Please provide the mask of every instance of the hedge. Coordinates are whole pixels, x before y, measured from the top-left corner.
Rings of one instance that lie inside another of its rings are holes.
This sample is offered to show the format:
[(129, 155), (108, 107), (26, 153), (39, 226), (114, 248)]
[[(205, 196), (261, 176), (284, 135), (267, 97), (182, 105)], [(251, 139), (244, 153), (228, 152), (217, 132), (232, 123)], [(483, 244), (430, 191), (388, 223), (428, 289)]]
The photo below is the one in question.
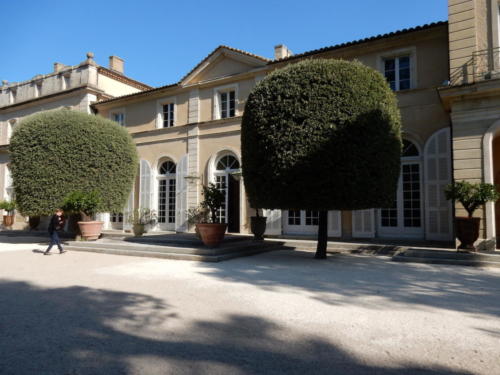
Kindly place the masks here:
[(246, 103), (242, 123), (242, 168), (246, 191), (253, 208), (339, 210), (364, 209), (391, 205), (395, 197), (400, 170), (401, 141), (400, 118), (396, 98), (382, 75), (361, 63), (336, 60), (315, 59), (303, 61), (272, 72), (253, 89)]
[(23, 120), (15, 130), (10, 141), (11, 170), (16, 198), (20, 212), (30, 216), (51, 214), (55, 208), (60, 207), (68, 194), (74, 191), (98, 192), (101, 198), (98, 212), (118, 212), (122, 210), (131, 191), (138, 164), (137, 151), (132, 139), (126, 130), (114, 122), (105, 118), (71, 110), (63, 109), (36, 114)]

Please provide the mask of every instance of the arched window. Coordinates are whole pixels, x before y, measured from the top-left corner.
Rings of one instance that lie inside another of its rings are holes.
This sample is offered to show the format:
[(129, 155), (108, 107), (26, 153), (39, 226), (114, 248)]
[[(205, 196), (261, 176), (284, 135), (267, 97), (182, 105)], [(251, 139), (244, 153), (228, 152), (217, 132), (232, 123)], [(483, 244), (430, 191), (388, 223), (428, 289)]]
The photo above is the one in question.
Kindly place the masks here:
[(240, 165), (237, 159), (232, 155), (225, 155), (220, 158), (216, 166), (216, 170), (219, 171), (232, 170), (239, 169)]
[(408, 140), (404, 139), (403, 142), (402, 157), (418, 157), (419, 155), (419, 151), (416, 145), (412, 142)]
[(382, 236), (392, 237), (406, 237), (420, 238), (424, 235), (423, 228), (423, 221), (422, 212), (423, 208), (422, 199), (422, 177), (420, 155), (419, 149), (415, 143), (404, 138), (401, 159), (401, 172), (396, 196), (392, 206), (380, 210), (379, 234)]
[(176, 165), (172, 160), (168, 160), (161, 163), (158, 169), (158, 217), (159, 229), (164, 230), (173, 230), (175, 226), (176, 189)]
[(166, 161), (162, 163), (159, 168), (159, 173), (160, 175), (175, 174), (176, 172), (176, 164), (171, 161)]

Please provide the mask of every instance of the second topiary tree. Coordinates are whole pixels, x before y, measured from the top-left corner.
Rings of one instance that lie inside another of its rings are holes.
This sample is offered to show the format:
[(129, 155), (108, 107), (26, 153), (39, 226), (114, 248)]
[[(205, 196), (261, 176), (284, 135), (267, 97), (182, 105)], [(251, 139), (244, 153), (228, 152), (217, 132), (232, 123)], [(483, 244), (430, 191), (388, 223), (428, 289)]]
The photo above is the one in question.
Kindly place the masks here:
[(391, 205), (395, 197), (400, 170), (401, 141), (400, 126), (400, 116), (395, 96), (382, 75), (370, 68), (356, 62), (317, 59), (304, 61), (275, 71), (269, 75), (254, 88), (247, 101), (242, 123), (242, 164), (245, 187), (252, 207), (262, 207), (272, 209), (304, 209), (320, 211), (319, 222), (317, 258), (326, 258), (328, 210), (358, 210)]

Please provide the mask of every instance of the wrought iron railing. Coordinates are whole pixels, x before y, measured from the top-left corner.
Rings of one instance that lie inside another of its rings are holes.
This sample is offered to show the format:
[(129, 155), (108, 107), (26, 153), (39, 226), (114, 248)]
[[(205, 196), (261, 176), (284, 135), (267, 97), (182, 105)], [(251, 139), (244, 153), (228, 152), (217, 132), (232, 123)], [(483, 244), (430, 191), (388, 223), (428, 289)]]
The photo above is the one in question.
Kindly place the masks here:
[(494, 48), (490, 49), (484, 50), (474, 52), (472, 56), (472, 74), (474, 82), (500, 77), (500, 48)]

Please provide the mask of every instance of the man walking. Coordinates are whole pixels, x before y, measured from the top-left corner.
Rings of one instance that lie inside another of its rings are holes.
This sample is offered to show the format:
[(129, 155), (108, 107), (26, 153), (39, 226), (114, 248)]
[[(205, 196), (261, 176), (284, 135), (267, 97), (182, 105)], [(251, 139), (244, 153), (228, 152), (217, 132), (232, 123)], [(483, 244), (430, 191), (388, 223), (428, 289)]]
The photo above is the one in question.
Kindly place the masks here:
[(48, 249), (44, 253), (44, 255), (50, 255), (50, 251), (53, 246), (57, 245), (60, 254), (67, 252), (63, 248), (61, 244), (58, 232), (62, 230), (64, 226), (65, 220), (64, 222), (63, 211), (62, 209), (57, 209), (51, 219), (49, 224), (48, 231), (50, 235), (50, 243)]

